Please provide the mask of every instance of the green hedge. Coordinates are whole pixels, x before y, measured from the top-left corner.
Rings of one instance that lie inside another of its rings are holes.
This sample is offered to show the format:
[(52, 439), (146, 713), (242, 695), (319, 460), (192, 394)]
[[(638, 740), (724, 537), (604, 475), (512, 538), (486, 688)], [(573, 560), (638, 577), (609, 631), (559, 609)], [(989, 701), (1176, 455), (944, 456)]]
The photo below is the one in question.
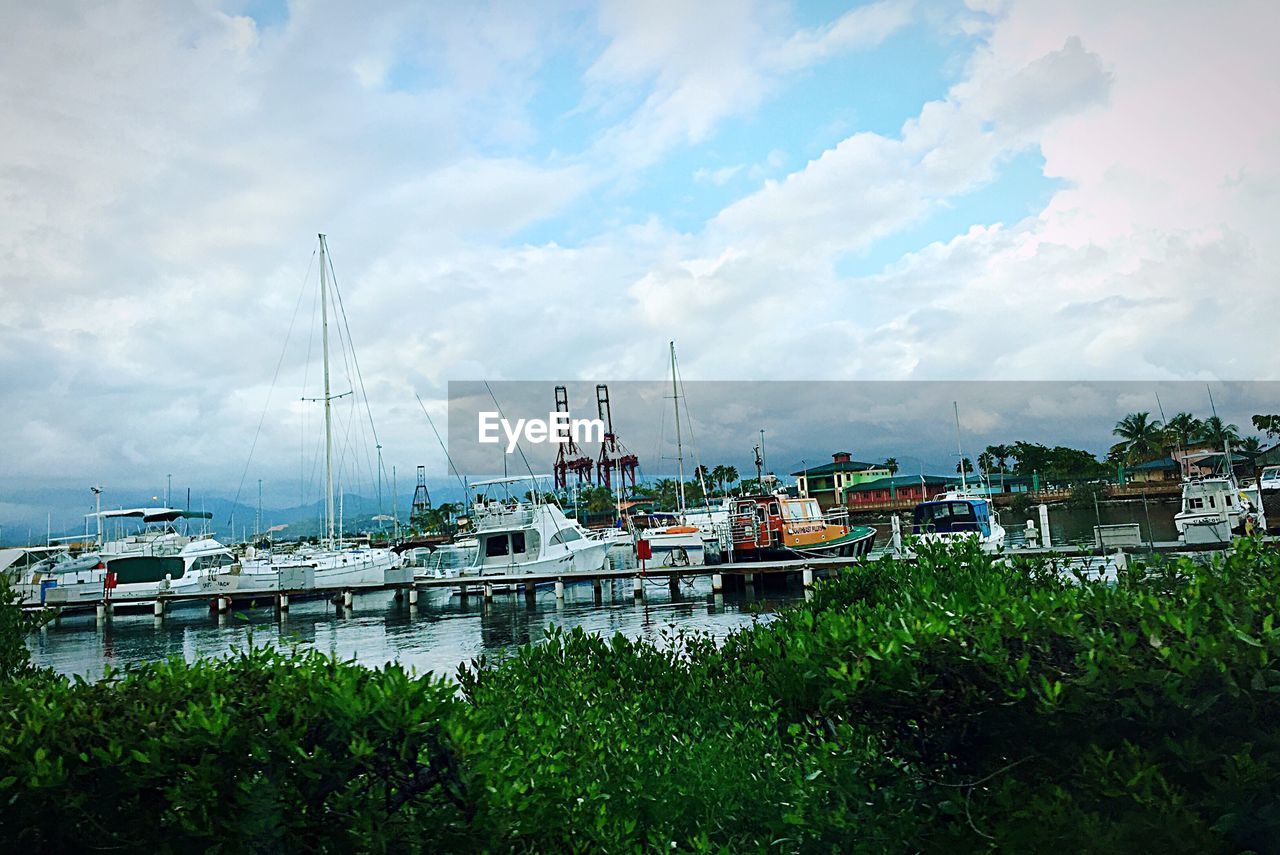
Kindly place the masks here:
[[(26, 669), (20, 652), (0, 650), (0, 815), (0, 838), (14, 848), (458, 851), (967, 851), (991, 848), (1015, 851), (1275, 851), (1280, 840), (1280, 629), (1280, 556), (1256, 542), (1245, 542), (1211, 567), (1180, 560), (1129, 573), (1116, 584), (1070, 582), (1047, 565), (999, 561), (974, 550), (920, 548), (918, 562), (867, 562), (819, 586), (814, 600), (716, 645), (697, 635), (675, 634), (658, 644), (552, 630), (544, 643), (462, 668), (457, 684), (334, 661), (319, 654), (251, 651), (223, 662), (150, 664), (89, 685)], [(8, 631), (0, 614), (0, 643), (23, 630)]]

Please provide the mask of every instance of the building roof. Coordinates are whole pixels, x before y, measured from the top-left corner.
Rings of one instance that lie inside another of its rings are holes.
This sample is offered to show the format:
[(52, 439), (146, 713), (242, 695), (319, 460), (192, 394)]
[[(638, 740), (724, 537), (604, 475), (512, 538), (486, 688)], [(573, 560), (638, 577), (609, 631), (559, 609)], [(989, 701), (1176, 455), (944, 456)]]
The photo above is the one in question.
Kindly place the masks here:
[(844, 489), (846, 493), (919, 486), (922, 480), (928, 486), (950, 486), (959, 482), (958, 478), (952, 477), (929, 475), (914, 475), (908, 476), (898, 475), (900, 476), (882, 478), (855, 484)]
[(853, 460), (841, 462), (834, 462), (790, 473), (794, 476), (810, 476), (832, 474), (838, 472), (859, 472), (874, 469), (884, 468), (884, 463), (871, 463)]
[(1132, 466), (1126, 467), (1126, 472), (1158, 471), (1177, 470), (1179, 467), (1179, 463), (1171, 458), (1167, 457), (1163, 457)]

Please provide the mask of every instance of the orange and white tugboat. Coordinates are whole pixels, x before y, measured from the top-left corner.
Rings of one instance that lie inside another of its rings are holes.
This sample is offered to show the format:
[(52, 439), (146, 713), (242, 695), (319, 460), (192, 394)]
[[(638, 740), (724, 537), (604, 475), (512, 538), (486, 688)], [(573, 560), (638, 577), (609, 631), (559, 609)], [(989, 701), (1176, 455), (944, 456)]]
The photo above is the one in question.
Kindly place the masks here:
[(858, 558), (868, 555), (873, 546), (875, 530), (868, 526), (849, 526), (847, 511), (837, 510), (824, 514), (816, 499), (760, 494), (735, 498), (731, 514), (731, 535), (734, 560), (778, 560), (801, 557), (837, 557)]

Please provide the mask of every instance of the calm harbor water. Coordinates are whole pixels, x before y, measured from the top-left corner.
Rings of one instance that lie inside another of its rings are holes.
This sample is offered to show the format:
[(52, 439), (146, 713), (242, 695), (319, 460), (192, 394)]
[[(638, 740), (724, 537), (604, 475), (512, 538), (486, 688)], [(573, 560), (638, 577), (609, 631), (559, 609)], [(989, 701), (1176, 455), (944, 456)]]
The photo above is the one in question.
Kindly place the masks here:
[(68, 616), (30, 638), (34, 663), (67, 675), (99, 680), (106, 669), (179, 655), (188, 661), (228, 654), (252, 644), (312, 648), (375, 667), (395, 660), (419, 673), (454, 674), (458, 665), (483, 654), (493, 656), (542, 639), (547, 626), (582, 627), (588, 631), (661, 641), (663, 634), (678, 628), (700, 631), (721, 638), (736, 629), (769, 619), (776, 609), (804, 596), (798, 587), (712, 595), (708, 579), (700, 579), (673, 594), (664, 581), (647, 583), (643, 600), (634, 599), (630, 579), (605, 584), (599, 604), (595, 601), (590, 583), (566, 586), (565, 599), (557, 602), (551, 589), (541, 590), (530, 605), (522, 593), (496, 594), (492, 603), (473, 595), (464, 601), (447, 590), (424, 591), (416, 608), (395, 600), (389, 591), (357, 595), (354, 609), (339, 617), (333, 604), (317, 600), (293, 603), (288, 613), (278, 618), (271, 607), (218, 616), (199, 606), (176, 607), (161, 621), (149, 614), (119, 615), (99, 626), (92, 614)]
[[(118, 615), (99, 626), (92, 614), (68, 616), (29, 639), (34, 662), (63, 674), (99, 679), (106, 669), (179, 655), (189, 661), (228, 654), (249, 644), (308, 647), (375, 667), (395, 660), (419, 673), (454, 674), (458, 665), (481, 655), (501, 654), (542, 638), (548, 625), (658, 640), (674, 629), (700, 631), (721, 638), (738, 628), (769, 619), (776, 610), (804, 596), (798, 585), (713, 595), (707, 577), (684, 583), (674, 595), (663, 580), (647, 583), (643, 600), (633, 598), (630, 579), (605, 584), (598, 604), (588, 583), (567, 586), (565, 600), (557, 602), (551, 589), (541, 589), (532, 605), (519, 593), (498, 594), (487, 604), (479, 595), (463, 600), (448, 590), (424, 591), (416, 608), (395, 600), (389, 591), (357, 595), (354, 610), (339, 616), (333, 604), (323, 601), (296, 602), (282, 618), (270, 608), (249, 609), (218, 617), (199, 605), (179, 606), (159, 621), (150, 614)], [(1107, 504), (1096, 509), (1050, 508), (1050, 526), (1056, 544), (1090, 540), (1094, 524), (1139, 523), (1144, 538), (1166, 541), (1177, 539), (1172, 519), (1178, 503), (1164, 502)], [(1004, 508), (1000, 514), (1011, 544), (1021, 543), (1025, 521)], [(887, 543), (887, 524), (877, 538), (877, 546)], [(1027, 516), (1036, 519), (1034, 508)]]

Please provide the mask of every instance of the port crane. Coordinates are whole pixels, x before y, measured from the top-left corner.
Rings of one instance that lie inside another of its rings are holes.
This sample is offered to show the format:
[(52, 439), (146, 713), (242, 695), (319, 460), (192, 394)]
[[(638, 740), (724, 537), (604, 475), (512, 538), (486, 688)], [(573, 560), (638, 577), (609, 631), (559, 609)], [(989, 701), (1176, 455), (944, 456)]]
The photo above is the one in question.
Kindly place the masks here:
[[(553, 470), (556, 490), (568, 489), (570, 472), (575, 476), (577, 484), (590, 484), (592, 479), (593, 462), (591, 458), (585, 455), (573, 440), (572, 434), (568, 427), (558, 427), (559, 448)], [(570, 414), (566, 386), (555, 386), (556, 413)]]

